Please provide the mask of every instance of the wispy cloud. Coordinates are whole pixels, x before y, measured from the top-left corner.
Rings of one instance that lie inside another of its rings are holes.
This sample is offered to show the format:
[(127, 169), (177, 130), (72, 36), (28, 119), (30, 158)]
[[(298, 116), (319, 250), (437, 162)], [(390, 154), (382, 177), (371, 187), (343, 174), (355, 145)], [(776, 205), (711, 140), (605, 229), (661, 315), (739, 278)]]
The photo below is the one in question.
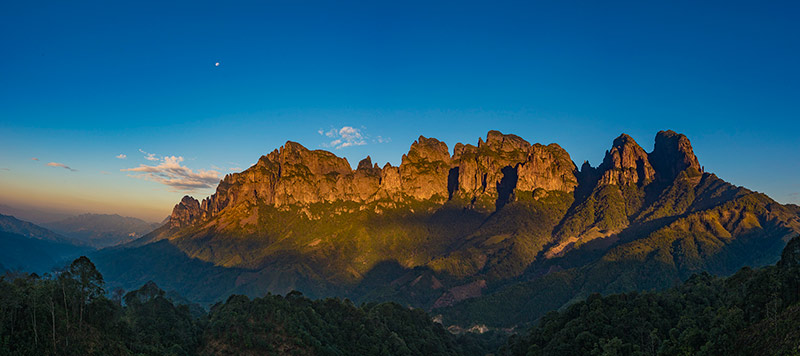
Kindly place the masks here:
[[(125, 169), (120, 170), (127, 172), (136, 172), (128, 176), (157, 182), (172, 187), (176, 189), (189, 191), (204, 188), (211, 188), (219, 182), (219, 172), (215, 170), (205, 170), (201, 169), (196, 172), (189, 168), (180, 164), (184, 161), (184, 157), (168, 156), (161, 158), (154, 159), (161, 162), (158, 165), (152, 166), (142, 164), (138, 167)], [(142, 152), (148, 155), (144, 158), (151, 160), (149, 157), (155, 157), (155, 155)]]
[(316, 132), (321, 135), (332, 139), (333, 140), (321, 144), (321, 146), (339, 149), (346, 147), (355, 146), (366, 145), (368, 137), (361, 129), (348, 126), (344, 126), (338, 129), (334, 128), (327, 131), (321, 129)]
[(32, 157), (31, 160), (35, 161), (39, 161), (39, 159), (35, 157)]
[(124, 154), (120, 154), (116, 156), (114, 156), (118, 159), (126, 159), (127, 157), (128, 156)]
[(47, 166), (64, 168), (73, 172), (77, 172), (77, 170), (70, 167), (62, 163), (52, 162), (50, 162), (46, 164)]
[(10, 169), (8, 168), (3, 167), (1, 168), (0, 169), (0, 170), (5, 171), (10, 171)]
[(110, 175), (111, 173), (107, 171), (100, 171), (101, 174), (106, 175)]
[(138, 151), (145, 155), (144, 159), (151, 161), (158, 161), (161, 159), (157, 157), (156, 156), (156, 155), (152, 153), (145, 152), (144, 150), (140, 149)]

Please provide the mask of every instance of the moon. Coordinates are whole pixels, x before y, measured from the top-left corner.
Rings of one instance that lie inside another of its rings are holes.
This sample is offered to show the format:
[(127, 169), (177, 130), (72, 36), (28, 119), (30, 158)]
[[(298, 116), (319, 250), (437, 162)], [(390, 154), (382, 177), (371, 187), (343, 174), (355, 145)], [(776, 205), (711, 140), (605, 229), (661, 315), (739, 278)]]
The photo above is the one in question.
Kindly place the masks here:
[(221, 64), (218, 62), (216, 62), (215, 65), (217, 67)]

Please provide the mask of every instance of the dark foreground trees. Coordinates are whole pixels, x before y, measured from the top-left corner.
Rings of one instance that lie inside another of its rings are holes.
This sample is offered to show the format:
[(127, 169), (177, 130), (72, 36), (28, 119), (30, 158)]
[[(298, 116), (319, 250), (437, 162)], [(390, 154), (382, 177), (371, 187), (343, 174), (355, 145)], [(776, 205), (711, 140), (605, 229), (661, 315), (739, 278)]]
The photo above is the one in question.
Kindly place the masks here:
[[(270, 295), (255, 299), (234, 295), (225, 302), (214, 305), (208, 313), (199, 308), (176, 304), (152, 282), (126, 294), (114, 290), (112, 300), (106, 297), (102, 276), (87, 258), (81, 257), (62, 271), (41, 277), (34, 275), (7, 275), (0, 279), (0, 355), (373, 355), (485, 355), (498, 349), (499, 335), (452, 335), (421, 310), (403, 307), (395, 303), (368, 303), (357, 306), (347, 300), (333, 299), (311, 300), (294, 291), (285, 296)], [(800, 355), (800, 237), (790, 241), (777, 265), (756, 270), (745, 268), (727, 279), (704, 274), (695, 275), (680, 286), (663, 292), (630, 293), (604, 296), (596, 294), (561, 311), (550, 313), (528, 332), (511, 338), (497, 353), (503, 355)]]
[(594, 295), (561, 311), (549, 313), (525, 335), (512, 337), (508, 345), (503, 348), (501, 354), (512, 355), (800, 355), (800, 238), (795, 238), (787, 244), (778, 265), (755, 270), (746, 267), (729, 278), (720, 278), (705, 274), (695, 275), (680, 286), (660, 293), (630, 293), (606, 296)]
[(110, 300), (106, 295), (102, 276), (88, 258), (82, 256), (62, 271), (40, 277), (34, 274), (7, 275), (0, 279), (0, 355), (255, 355), (284, 354), (307, 355), (482, 355), (498, 346), (499, 337), (489, 344), (473, 335), (457, 336), (450, 334), (439, 324), (433, 323), (425, 312), (406, 308), (394, 303), (367, 304), (356, 306), (348, 300), (330, 299), (311, 301), (295, 291), (285, 296), (269, 295), (251, 300), (243, 296), (232, 296), (224, 303), (217, 303), (207, 315), (202, 309), (175, 304), (152, 281), (122, 297), (121, 291), (114, 291)]

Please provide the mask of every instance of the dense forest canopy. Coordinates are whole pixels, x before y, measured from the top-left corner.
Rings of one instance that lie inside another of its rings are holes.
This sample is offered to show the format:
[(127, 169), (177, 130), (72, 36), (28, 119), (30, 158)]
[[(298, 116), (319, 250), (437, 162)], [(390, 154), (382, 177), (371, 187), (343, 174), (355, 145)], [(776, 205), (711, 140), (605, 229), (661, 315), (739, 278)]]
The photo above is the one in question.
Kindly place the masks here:
[(421, 309), (411, 309), (392, 302), (355, 304), (348, 300), (332, 299), (310, 300), (298, 292), (252, 299), (237, 294), (205, 311), (197, 306), (179, 303), (150, 281), (135, 291), (105, 291), (103, 277), (88, 258), (81, 256), (64, 269), (41, 277), (35, 274), (8, 274), (0, 279), (0, 355), (251, 355), (274, 354), (314, 355), (753, 355), (800, 355), (800, 238), (794, 238), (786, 247), (777, 265), (758, 269), (744, 268), (731, 277), (721, 278), (705, 273), (695, 275), (680, 286), (661, 292), (637, 292), (604, 296), (595, 294), (562, 310), (549, 313), (531, 329), (508, 338), (501, 332), (452, 334)]
[(310, 300), (298, 292), (252, 299), (239, 295), (232, 296), (224, 303), (217, 303), (207, 312), (196, 306), (175, 303), (167, 294), (152, 282), (148, 282), (139, 289), (126, 293), (116, 289), (107, 296), (102, 276), (88, 258), (80, 257), (62, 271), (40, 277), (34, 274), (8, 274), (0, 280), (0, 355), (253, 355), (276, 354), (313, 355), (483, 355), (505, 342), (502, 336), (452, 335), (421, 310), (407, 308), (395, 303), (370, 303), (357, 306), (348, 300), (332, 299)]

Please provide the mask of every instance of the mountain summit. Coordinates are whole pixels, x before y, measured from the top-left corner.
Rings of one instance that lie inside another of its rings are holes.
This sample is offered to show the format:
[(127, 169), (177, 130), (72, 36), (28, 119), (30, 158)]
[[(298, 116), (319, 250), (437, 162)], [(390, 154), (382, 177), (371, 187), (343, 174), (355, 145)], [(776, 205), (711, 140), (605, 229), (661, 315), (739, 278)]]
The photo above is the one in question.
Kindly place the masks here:
[[(123, 248), (107, 251), (96, 259), (106, 275), (136, 282), (149, 279), (200, 299), (214, 300), (231, 293), (263, 294), (268, 291), (282, 293), (296, 288), (312, 296), (344, 295), (359, 299), (391, 299), (429, 308), (455, 306), (449, 313), (456, 320), (469, 320), (470, 307), (522, 283), (529, 286), (526, 299), (542, 300), (541, 293), (551, 293), (545, 304), (530, 307), (525, 320), (590, 292), (606, 292), (668, 287), (698, 271), (728, 274), (745, 265), (759, 266), (776, 262), (785, 243), (800, 231), (797, 208), (779, 204), (761, 194), (728, 184), (702, 168), (687, 137), (669, 130), (657, 133), (653, 151), (649, 153), (625, 133), (615, 139), (598, 168), (585, 163), (579, 168), (558, 144), (531, 144), (518, 136), (491, 130), (474, 145), (457, 143), (451, 153), (445, 142), (420, 136), (402, 158), (400, 166), (377, 166), (368, 156), (353, 170), (347, 160), (324, 150), (310, 150), (291, 140), (242, 172), (226, 175), (210, 197), (199, 201), (187, 195), (175, 206), (167, 224)], [(150, 256), (183, 260), (170, 263), (171, 272), (158, 270), (165, 263)], [(183, 275), (220, 282), (214, 285), (180, 279)], [(125, 262), (138, 265), (133, 271), (122, 267)]]

